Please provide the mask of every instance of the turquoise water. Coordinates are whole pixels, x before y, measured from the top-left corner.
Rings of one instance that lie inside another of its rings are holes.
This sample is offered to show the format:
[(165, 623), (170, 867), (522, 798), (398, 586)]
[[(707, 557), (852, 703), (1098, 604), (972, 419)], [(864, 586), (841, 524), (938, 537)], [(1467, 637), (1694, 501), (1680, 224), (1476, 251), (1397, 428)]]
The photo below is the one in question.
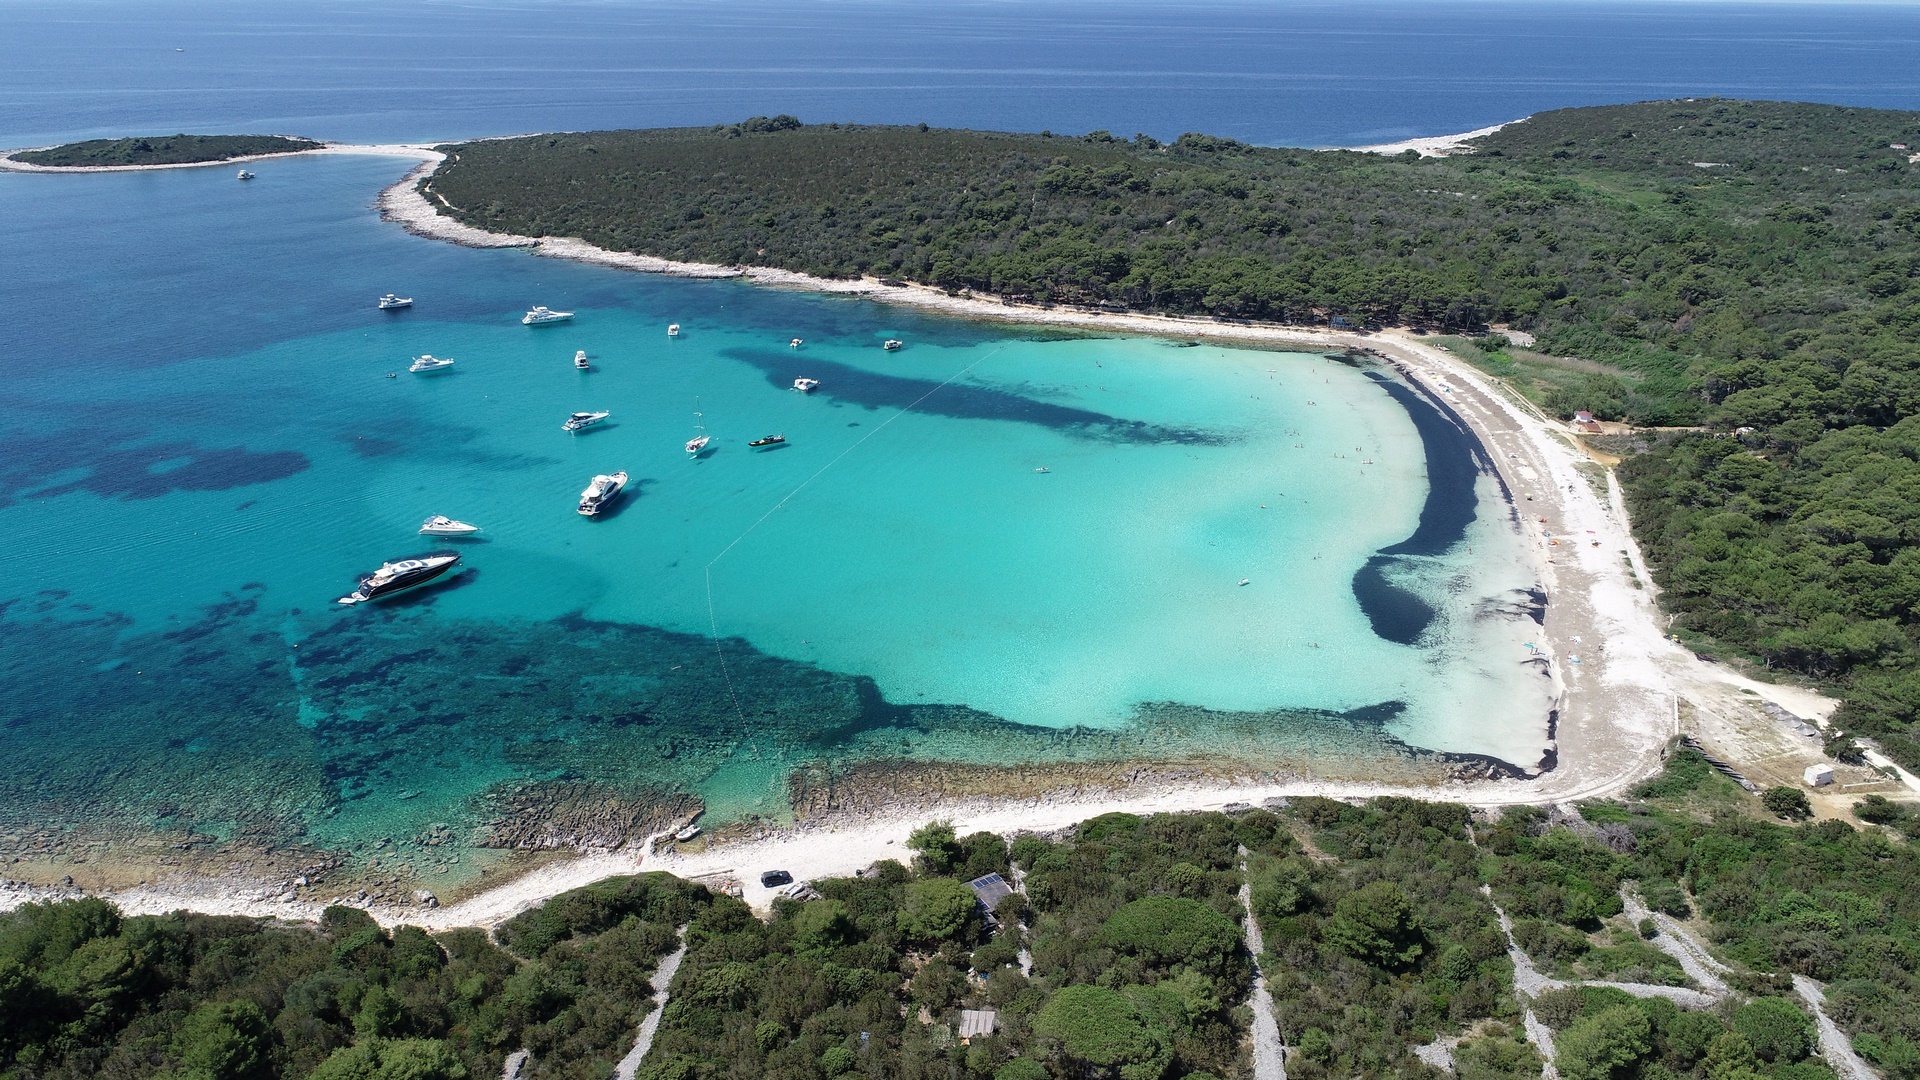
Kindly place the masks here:
[[(0, 295), (15, 312), (64, 296), (66, 317), (13, 321), (0, 330), (0, 717), (0, 817), (344, 844), (451, 822), (481, 838), (503, 817), (552, 819), (551, 837), (689, 793), (723, 816), (784, 811), (795, 769), (896, 758), (974, 762), (1224, 757), (1255, 765), (1294, 753), (1406, 754), (1414, 746), (1534, 765), (1543, 744), (1547, 688), (1524, 659), (1530, 577), (1497, 490), (1455, 446), (1431, 446), (1376, 370), (1324, 356), (1011, 329), (923, 315), (866, 301), (663, 278), (422, 240), (377, 220), (370, 199), (404, 164), (353, 158), (264, 161), (244, 186), (225, 169), (59, 177), (1, 175)], [(459, 576), (398, 601), (342, 609), (331, 602), (381, 560), (452, 548), (465, 556)], [(1383, 578), (1429, 611), (1406, 644), (1381, 636), (1356, 598), (1355, 575), (1385, 549)], [(627, 496), (598, 521), (573, 513), (588, 478), (618, 468), (633, 475)], [(479, 539), (448, 542), (413, 535), (429, 513), (481, 524)], [(527, 329), (517, 316), (535, 302), (579, 312), (570, 325)], [(610, 422), (575, 436), (559, 430), (569, 411), (611, 409)], [(450, 374), (409, 375), (407, 359), (424, 351), (457, 360)], [(414, 310), (383, 314), (371, 300), (388, 289), (416, 296)], [(697, 409), (714, 441), (709, 455), (687, 460)], [(745, 442), (776, 431), (788, 444), (756, 453)], [(812, 395), (787, 389), (801, 374), (822, 380)]]

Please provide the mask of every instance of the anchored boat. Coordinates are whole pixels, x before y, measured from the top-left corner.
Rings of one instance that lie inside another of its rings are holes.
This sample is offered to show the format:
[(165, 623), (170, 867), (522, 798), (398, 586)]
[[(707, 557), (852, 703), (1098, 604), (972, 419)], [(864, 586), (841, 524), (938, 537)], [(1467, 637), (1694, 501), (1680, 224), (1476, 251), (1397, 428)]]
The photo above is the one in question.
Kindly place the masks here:
[(444, 516), (434, 515), (425, 520), (419, 530), (419, 534), (446, 537), (463, 537), (472, 535), (482, 530), (478, 526), (448, 518)]
[(630, 476), (625, 470), (611, 474), (602, 474), (594, 476), (586, 489), (582, 491), (578, 508), (579, 515), (591, 517), (595, 516), (622, 491)]
[(461, 557), (456, 554), (437, 554), (417, 558), (384, 563), (378, 570), (362, 579), (356, 591), (338, 600), (339, 604), (350, 605), (390, 596), (428, 583), (441, 577), (459, 563)]

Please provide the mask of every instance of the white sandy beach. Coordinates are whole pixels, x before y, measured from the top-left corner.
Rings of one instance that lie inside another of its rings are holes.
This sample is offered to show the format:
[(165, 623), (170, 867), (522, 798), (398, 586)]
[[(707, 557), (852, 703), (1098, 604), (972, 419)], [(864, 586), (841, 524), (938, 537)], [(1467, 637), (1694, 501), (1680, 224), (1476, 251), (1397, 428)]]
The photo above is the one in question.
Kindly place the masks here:
[(1473, 149), (1467, 144), (1472, 140), (1492, 134), (1508, 126), (1524, 122), (1525, 118), (1457, 134), (1417, 138), (1388, 143), (1346, 148), (1331, 148), (1390, 155), (1412, 150), (1424, 157), (1439, 157), (1466, 152)]
[[(1560, 802), (1615, 796), (1660, 768), (1662, 749), (1683, 724), (1732, 740), (1754, 727), (1759, 697), (1809, 719), (1826, 717), (1835, 702), (1805, 689), (1753, 682), (1718, 664), (1706, 663), (1665, 636), (1652, 582), (1632, 538), (1618, 485), (1565, 427), (1412, 331), (1338, 332), (1321, 328), (1015, 305), (914, 286), (828, 280), (776, 269), (709, 266), (603, 251), (577, 239), (499, 236), (443, 218), (415, 186), (440, 155), (422, 146), (327, 148), (325, 152), (410, 154), (424, 163), (379, 195), (380, 213), (417, 234), (474, 246), (524, 246), (539, 254), (640, 271), (708, 278), (740, 277), (759, 285), (846, 294), (970, 318), (1264, 346), (1372, 350), (1450, 408), (1476, 433), (1507, 484), (1549, 602), (1540, 640), (1559, 693), (1556, 738), (1541, 745), (1558, 759), (1555, 767), (1530, 780), (1463, 782), (1413, 789), (1313, 780), (1062, 792), (1045, 798), (961, 802), (938, 809), (964, 833), (982, 829), (1003, 833), (1056, 830), (1101, 813), (1201, 810), (1307, 793), (1349, 798), (1398, 793), (1484, 805)], [(544, 866), (460, 902), (432, 909), (419, 905), (370, 908), (381, 921), (429, 926), (491, 925), (552, 895), (616, 874), (659, 869), (690, 877), (716, 875), (738, 879), (757, 908), (772, 898), (757, 885), (761, 870), (788, 869), (799, 879), (847, 874), (882, 858), (905, 858), (906, 835), (934, 814), (923, 808), (832, 825), (775, 830), (761, 838), (718, 843), (696, 854), (646, 853), (638, 847), (591, 853)], [(110, 897), (131, 913), (192, 910), (311, 919), (319, 915), (319, 902), (284, 900), (286, 885), (237, 878), (229, 881), (180, 880), (126, 890)], [(0, 907), (46, 894), (0, 893)]]

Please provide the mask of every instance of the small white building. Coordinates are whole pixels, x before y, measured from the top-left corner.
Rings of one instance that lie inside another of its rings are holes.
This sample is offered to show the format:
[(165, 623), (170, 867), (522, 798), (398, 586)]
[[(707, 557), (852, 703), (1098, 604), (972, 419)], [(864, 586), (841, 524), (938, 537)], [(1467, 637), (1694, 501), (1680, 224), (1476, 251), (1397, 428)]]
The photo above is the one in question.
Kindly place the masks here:
[(1829, 764), (1819, 763), (1807, 767), (1802, 775), (1806, 786), (1816, 788), (1833, 784), (1835, 777), (1833, 769)]
[(962, 1010), (959, 1033), (960, 1041), (964, 1044), (969, 1043), (972, 1038), (989, 1036), (993, 1034), (997, 1025), (997, 1012), (993, 1010)]

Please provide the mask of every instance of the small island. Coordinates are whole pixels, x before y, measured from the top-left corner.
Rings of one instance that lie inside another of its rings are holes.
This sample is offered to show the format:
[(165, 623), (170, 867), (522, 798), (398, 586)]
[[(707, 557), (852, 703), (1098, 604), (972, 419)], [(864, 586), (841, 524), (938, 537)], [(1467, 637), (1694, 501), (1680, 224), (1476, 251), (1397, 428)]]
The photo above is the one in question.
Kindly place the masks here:
[(200, 135), (178, 134), (169, 136), (90, 140), (12, 154), (8, 159), (30, 165), (57, 168), (84, 168), (168, 165), (209, 164), (238, 159), (321, 150), (323, 143), (303, 138), (271, 135)]

